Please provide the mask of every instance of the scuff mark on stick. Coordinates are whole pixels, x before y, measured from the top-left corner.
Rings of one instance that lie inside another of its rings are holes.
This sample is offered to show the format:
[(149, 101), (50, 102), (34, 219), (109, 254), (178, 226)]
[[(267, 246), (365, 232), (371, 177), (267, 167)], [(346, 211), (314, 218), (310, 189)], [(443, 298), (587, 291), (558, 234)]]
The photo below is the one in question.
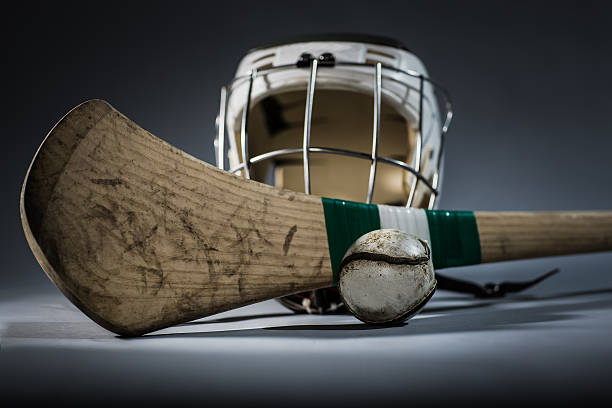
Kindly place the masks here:
[(118, 178), (110, 179), (98, 178), (100, 179), (91, 179), (91, 182), (95, 184), (104, 185), (116, 186), (122, 184), (123, 182), (122, 180)]
[(297, 230), (297, 225), (295, 225), (291, 227), (286, 236), (285, 239), (283, 246), (283, 251), (285, 256), (286, 256), (290, 247), (291, 243), (292, 240)]

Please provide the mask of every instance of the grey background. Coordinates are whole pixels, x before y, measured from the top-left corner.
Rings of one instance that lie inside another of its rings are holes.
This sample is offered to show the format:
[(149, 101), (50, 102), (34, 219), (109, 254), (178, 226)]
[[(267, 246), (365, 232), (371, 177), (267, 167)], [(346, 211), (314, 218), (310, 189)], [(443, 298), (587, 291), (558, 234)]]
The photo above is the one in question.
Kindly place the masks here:
[[(273, 1), (247, 2), (115, 2), (35, 3), (4, 10), (0, 36), (3, 63), (1, 213), (0, 323), (5, 323), (0, 351), (0, 373), (4, 395), (33, 399), (50, 395), (73, 402), (95, 394), (97, 401), (204, 402), (205, 394), (214, 400), (248, 401), (252, 398), (291, 404), (313, 398), (320, 402), (417, 401), (434, 398), (434, 402), (480, 400), (564, 402), (606, 396), (612, 351), (606, 340), (612, 332), (610, 321), (611, 255), (569, 257), (451, 270), (452, 275), (484, 281), (526, 278), (560, 265), (563, 273), (524, 296), (489, 304), (447, 294), (437, 296), (422, 318), (401, 328), (366, 331), (351, 317), (316, 318), (290, 315), (271, 302), (215, 320), (213, 326), (180, 326), (155, 346), (117, 339), (92, 324), (62, 298), (41, 271), (26, 244), (19, 221), (18, 194), (27, 166), (44, 135), (66, 111), (88, 98), (103, 98), (152, 133), (197, 157), (213, 162), (212, 143), (219, 88), (231, 79), (240, 57), (250, 48), (289, 35), (324, 32), (363, 32), (396, 37), (423, 59), (431, 76), (449, 88), (457, 112), (449, 133), (442, 208), (482, 210), (611, 209), (612, 32), (607, 2), (427, 1), (326, 1)], [(98, 385), (109, 381), (116, 393), (104, 393)], [(218, 335), (203, 329), (221, 324)], [(239, 321), (244, 314), (264, 319)], [(414, 377), (410, 363), (423, 374)], [(244, 346), (251, 353), (234, 354)], [(62, 382), (77, 384), (79, 392)]]

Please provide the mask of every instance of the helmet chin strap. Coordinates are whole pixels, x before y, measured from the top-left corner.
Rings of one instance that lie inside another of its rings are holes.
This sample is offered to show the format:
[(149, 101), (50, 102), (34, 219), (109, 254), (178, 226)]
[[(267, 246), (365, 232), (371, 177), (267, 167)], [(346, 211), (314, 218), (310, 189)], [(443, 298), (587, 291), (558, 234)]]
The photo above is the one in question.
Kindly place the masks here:
[(520, 292), (539, 283), (560, 271), (559, 267), (552, 270), (532, 280), (517, 282), (487, 283), (482, 286), (476, 283), (450, 277), (436, 273), (437, 287), (439, 289), (462, 293), (471, 294), (478, 298), (493, 298), (502, 297), (509, 293), (515, 293)]

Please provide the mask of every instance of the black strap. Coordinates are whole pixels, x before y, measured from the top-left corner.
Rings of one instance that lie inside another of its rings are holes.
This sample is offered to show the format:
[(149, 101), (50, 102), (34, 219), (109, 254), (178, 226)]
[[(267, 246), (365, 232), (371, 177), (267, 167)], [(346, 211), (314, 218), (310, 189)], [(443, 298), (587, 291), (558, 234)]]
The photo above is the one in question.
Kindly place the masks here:
[(483, 285), (459, 279), (449, 277), (436, 273), (437, 285), (437, 289), (447, 290), (456, 292), (473, 294), (475, 297), (484, 298), (489, 298), (502, 297), (507, 293), (514, 293), (522, 291), (537, 284), (560, 271), (559, 267), (552, 270), (530, 281), (517, 282), (487, 283)]

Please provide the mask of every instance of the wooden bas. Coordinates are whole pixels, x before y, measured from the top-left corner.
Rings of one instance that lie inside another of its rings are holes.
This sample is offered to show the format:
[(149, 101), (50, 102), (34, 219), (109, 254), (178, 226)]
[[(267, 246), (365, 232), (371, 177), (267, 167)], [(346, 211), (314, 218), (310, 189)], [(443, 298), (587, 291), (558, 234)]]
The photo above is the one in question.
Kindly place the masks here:
[[(275, 188), (221, 171), (169, 145), (141, 128), (103, 101), (96, 100), (83, 103), (71, 111), (51, 130), (33, 159), (21, 192), (21, 218), (26, 237), (35, 256), (48, 276), (73, 303), (101, 326), (121, 335), (137, 335), (253, 303), (298, 292), (331, 286), (333, 282), (323, 205), (320, 197)], [(488, 262), (608, 250), (612, 249), (612, 212), (503, 213), (475, 212), (483, 262)]]
[(282, 295), (329, 286), (333, 283), (321, 199), (252, 182), (219, 170), (171, 146), (142, 129), (103, 101), (93, 100), (76, 107), (53, 128), (37, 152), (26, 177), (21, 196), (21, 217), (27, 240), (45, 272), (67, 297), (93, 320), (109, 330), (122, 335), (136, 335)]

